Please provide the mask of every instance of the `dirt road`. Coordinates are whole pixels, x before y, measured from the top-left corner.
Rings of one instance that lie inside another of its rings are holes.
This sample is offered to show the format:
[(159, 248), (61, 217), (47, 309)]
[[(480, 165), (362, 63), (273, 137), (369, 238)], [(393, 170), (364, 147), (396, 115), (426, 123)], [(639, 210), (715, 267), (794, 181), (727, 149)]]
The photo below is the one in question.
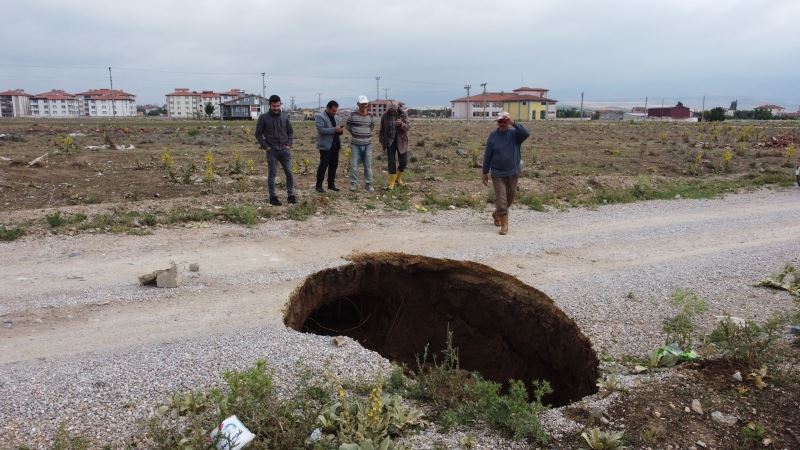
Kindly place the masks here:
[[(321, 268), (338, 265), (350, 253), (389, 250), (479, 261), (508, 272), (550, 294), (569, 315), (573, 316), (600, 348), (616, 351), (634, 351), (638, 346), (628, 343), (618, 345), (601, 330), (641, 321), (641, 310), (653, 310), (674, 287), (702, 285), (702, 279), (717, 280), (710, 284), (738, 283), (745, 291), (712, 288), (707, 292), (713, 313), (730, 312), (749, 317), (765, 317), (770, 311), (789, 307), (789, 299), (763, 290), (757, 292), (747, 286), (757, 277), (800, 255), (800, 191), (766, 191), (707, 201), (677, 201), (611, 206), (596, 210), (541, 213), (520, 210), (513, 213), (509, 237), (498, 236), (485, 214), (462, 210), (445, 213), (316, 218), (304, 223), (285, 221), (249, 228), (215, 225), (204, 228), (163, 229), (150, 236), (107, 235), (55, 236), (0, 245), (4, 269), (0, 275), (0, 312), (5, 325), (0, 331), (0, 363), (5, 363), (184, 339), (239, 327), (280, 326), (282, 303), (305, 276)], [(136, 276), (167, 265), (172, 260), (185, 268), (191, 261), (200, 263), (200, 273), (184, 272), (184, 284), (177, 290), (138, 287)], [(640, 333), (645, 346), (658, 337), (659, 321)], [(754, 306), (746, 303), (755, 294), (768, 299)], [(640, 302), (619, 301), (626, 294)], [(748, 273), (738, 278), (736, 270)]]

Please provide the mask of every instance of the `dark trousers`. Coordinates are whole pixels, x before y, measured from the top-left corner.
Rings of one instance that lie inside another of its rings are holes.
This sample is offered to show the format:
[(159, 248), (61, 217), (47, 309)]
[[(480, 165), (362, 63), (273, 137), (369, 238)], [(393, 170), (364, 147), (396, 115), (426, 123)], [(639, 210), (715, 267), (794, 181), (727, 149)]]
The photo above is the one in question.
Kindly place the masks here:
[[(390, 174), (395, 174), (399, 170), (400, 172), (404, 172), (407, 166), (408, 158), (408, 150), (404, 153), (399, 153), (396, 141), (390, 145), (387, 151), (388, 163), (388, 170)], [(399, 159), (399, 168), (398, 170), (397, 163)]]
[(271, 197), (276, 197), (275, 182), (278, 164), (280, 164), (283, 170), (286, 180), (287, 195), (291, 196), (294, 195), (294, 183), (293, 181), (291, 155), (290, 150), (287, 148), (282, 150), (276, 150), (272, 149), (267, 151), (268, 172), (267, 185), (270, 198)]
[(325, 175), (326, 169), (328, 173), (327, 179), (328, 181), (328, 187), (335, 187), (335, 182), (336, 172), (338, 168), (340, 148), (334, 145), (331, 149), (326, 151), (320, 150), (320, 161), (317, 172), (316, 181), (316, 187), (321, 188)]

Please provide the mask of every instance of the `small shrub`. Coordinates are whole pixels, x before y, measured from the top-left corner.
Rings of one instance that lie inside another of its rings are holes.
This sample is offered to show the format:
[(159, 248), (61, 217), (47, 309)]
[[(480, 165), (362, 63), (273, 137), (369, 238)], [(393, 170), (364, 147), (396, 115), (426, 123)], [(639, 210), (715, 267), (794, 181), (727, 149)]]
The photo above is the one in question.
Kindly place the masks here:
[(759, 424), (753, 422), (749, 422), (746, 426), (742, 427), (740, 434), (744, 445), (750, 447), (757, 447), (761, 445), (763, 439), (766, 432), (765, 428)]
[(213, 185), (214, 179), (214, 161), (212, 153), (209, 151), (207, 151), (204, 157), (205, 168), (204, 175), (204, 179), (207, 185), (210, 187)]
[(623, 450), (626, 448), (623, 444), (624, 432), (608, 432), (602, 431), (598, 428), (594, 428), (588, 433), (585, 432), (580, 435), (587, 443), (592, 450)]
[(760, 324), (754, 321), (746, 321), (742, 324), (737, 323), (729, 316), (723, 318), (709, 336), (709, 340), (724, 358), (748, 364), (752, 367), (771, 363), (780, 354), (775, 347), (782, 336), (782, 330), (787, 321), (786, 316), (776, 315), (767, 321)]
[(168, 150), (164, 150), (161, 156), (162, 164), (163, 169), (167, 172), (167, 174), (171, 180), (175, 180), (176, 176), (175, 162), (172, 156)]
[(65, 225), (68, 221), (62, 216), (60, 211), (56, 211), (55, 213), (46, 215), (45, 218), (49, 226), (53, 228)]
[(258, 210), (256, 207), (249, 205), (240, 205), (236, 206), (232, 205), (224, 208), (223, 213), (230, 221), (246, 225), (256, 225), (259, 221), (260, 215)]
[(0, 241), (13, 241), (24, 235), (25, 232), (23, 228), (19, 227), (8, 228), (4, 225), (0, 225)]
[(786, 159), (785, 166), (790, 167), (792, 165), (791, 161), (794, 156), (796, 152), (795, 144), (791, 144), (786, 147)]
[(187, 135), (190, 137), (195, 137), (199, 135), (200, 134), (200, 130), (196, 128), (192, 128), (187, 131)]
[(707, 310), (707, 304), (695, 293), (688, 290), (678, 289), (673, 293), (671, 301), (672, 305), (679, 308), (679, 313), (675, 316), (664, 321), (663, 330), (666, 335), (666, 344), (675, 344), (682, 349), (691, 349), (693, 342), (694, 325), (693, 321), (695, 317), (703, 313)]
[(308, 200), (303, 200), (303, 201), (286, 209), (287, 216), (290, 220), (303, 221), (307, 220), (312, 215), (316, 214), (317, 210), (316, 204)]
[(725, 150), (727, 151), (724, 151), (722, 156), (723, 156), (722, 168), (724, 172), (729, 172), (730, 170), (730, 165), (733, 158), (733, 152), (729, 150)]
[(59, 426), (50, 448), (53, 450), (87, 450), (94, 447), (88, 438), (80, 434), (76, 434), (68, 431), (63, 424)]

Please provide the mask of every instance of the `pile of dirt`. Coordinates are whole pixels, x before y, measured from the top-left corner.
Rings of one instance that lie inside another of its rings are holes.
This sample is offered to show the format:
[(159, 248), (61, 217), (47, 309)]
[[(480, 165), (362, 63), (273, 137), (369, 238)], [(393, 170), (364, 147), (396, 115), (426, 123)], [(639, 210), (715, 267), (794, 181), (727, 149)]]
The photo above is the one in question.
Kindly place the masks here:
[(513, 277), (478, 263), (440, 259), (397, 253), (378, 253), (354, 256), (350, 264), (312, 274), (290, 297), (283, 323), (295, 330), (325, 335), (345, 335), (354, 338), (364, 346), (392, 360), (416, 369), (417, 359), (429, 344), (429, 353), (438, 354), (444, 347), (448, 328), (452, 330), (454, 346), (458, 348), (461, 368), (481, 373), (486, 378), (505, 383), (510, 379), (518, 379), (529, 383), (534, 379), (547, 379), (555, 390), (547, 400), (556, 405), (562, 405), (596, 392), (595, 382), (598, 377), (598, 360), (589, 340), (581, 333), (576, 324), (554, 305), (549, 297)]

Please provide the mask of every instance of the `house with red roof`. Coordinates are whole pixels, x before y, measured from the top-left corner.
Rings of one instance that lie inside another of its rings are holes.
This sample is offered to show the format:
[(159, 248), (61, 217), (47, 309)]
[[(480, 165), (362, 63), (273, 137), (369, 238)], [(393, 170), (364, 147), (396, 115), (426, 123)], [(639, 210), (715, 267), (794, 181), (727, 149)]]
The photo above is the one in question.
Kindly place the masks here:
[(754, 108), (755, 110), (770, 111), (773, 116), (780, 116), (785, 114), (785, 108), (781, 106), (773, 104), (767, 104), (758, 106)]
[(461, 119), (472, 118), (496, 118), (501, 111), (509, 112), (515, 120), (522, 121), (552, 119), (556, 117), (556, 110), (557, 100), (548, 98), (549, 89), (540, 88), (521, 87), (508, 92), (482, 92), (472, 95), (451, 100), (452, 117)]
[(1, 92), (0, 93), (0, 117), (16, 117), (31, 116), (31, 98), (32, 96), (21, 89), (17, 89)]
[(63, 90), (54, 89), (54, 90), (31, 96), (31, 111), (33, 116), (40, 117), (77, 117), (82, 115), (83, 109), (82, 100), (76, 96), (68, 93)]
[(93, 117), (131, 117), (136, 116), (136, 99), (135, 95), (120, 90), (102, 89), (92, 89), (75, 95), (82, 101), (82, 110), (81, 115)]

